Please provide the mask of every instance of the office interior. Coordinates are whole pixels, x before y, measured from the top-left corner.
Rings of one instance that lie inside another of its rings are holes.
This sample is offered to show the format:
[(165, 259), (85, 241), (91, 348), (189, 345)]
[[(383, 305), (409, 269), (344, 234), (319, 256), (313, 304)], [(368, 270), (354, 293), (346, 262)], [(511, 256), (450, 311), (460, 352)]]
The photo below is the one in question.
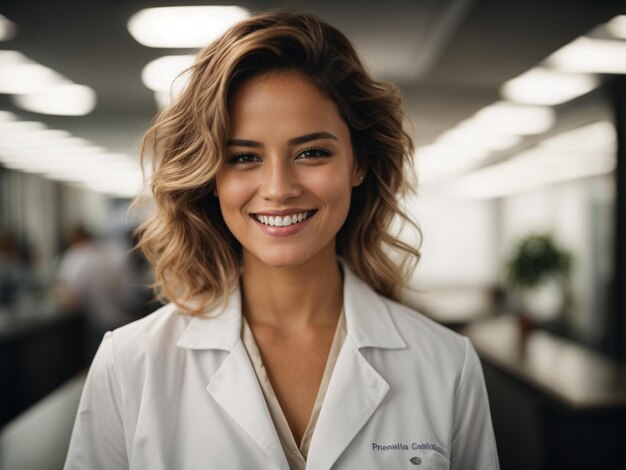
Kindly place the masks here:
[[(470, 338), (481, 358), (502, 469), (623, 469), (626, 426), (626, 2), (609, 0), (487, 0), (291, 1), (249, 0), (230, 5), (227, 17), (213, 22), (217, 10), (196, 10), (191, 18), (168, 9), (162, 18), (145, 13), (159, 7), (210, 6), (210, 2), (143, 1), (107, 2), (4, 0), (0, 5), (0, 469), (62, 469), (85, 374), (103, 331), (147, 315), (161, 304), (152, 297), (150, 265), (133, 247), (133, 231), (146, 213), (128, 210), (133, 198), (146, 189), (150, 171), (142, 172), (139, 160), (141, 137), (157, 111), (171, 101), (184, 85), (183, 71), (208, 37), (206, 32), (252, 12), (285, 5), (305, 8), (338, 27), (352, 40), (374, 77), (393, 81), (400, 90), (416, 147), (413, 190), (401, 203), (420, 226), (422, 234), (394, 225), (406, 240), (421, 245), (422, 256), (405, 290), (404, 301), (425, 315)], [(75, 274), (85, 245), (91, 248), (92, 280)], [(92, 300), (80, 302), (71, 289), (83, 289)], [(198, 40), (191, 26), (204, 22)]]

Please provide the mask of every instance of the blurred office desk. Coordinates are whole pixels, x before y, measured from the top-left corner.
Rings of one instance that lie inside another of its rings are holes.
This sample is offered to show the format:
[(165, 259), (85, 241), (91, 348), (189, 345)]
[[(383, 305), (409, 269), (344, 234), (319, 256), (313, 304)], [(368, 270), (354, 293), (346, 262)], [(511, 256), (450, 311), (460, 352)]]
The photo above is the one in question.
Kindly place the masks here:
[(0, 428), (13, 418), (76, 374), (84, 365), (83, 347), (84, 339), (84, 323), (82, 315), (59, 312), (42, 303), (38, 306), (33, 304), (33, 311), (2, 311), (0, 318)]
[(484, 319), (493, 316), (497, 295), (495, 287), (473, 286), (461, 286), (431, 289), (418, 292), (408, 290), (403, 293), (403, 302), (437, 322), (455, 330), (459, 329), (478, 320)]
[(626, 457), (622, 454), (626, 443), (626, 365), (572, 342), (540, 330), (531, 331), (524, 340), (520, 332), (516, 316), (506, 315), (471, 325), (461, 331), (470, 338), (482, 360), (491, 406), (493, 422), (503, 470), (522, 468), (543, 469), (601, 469), (626, 468)]

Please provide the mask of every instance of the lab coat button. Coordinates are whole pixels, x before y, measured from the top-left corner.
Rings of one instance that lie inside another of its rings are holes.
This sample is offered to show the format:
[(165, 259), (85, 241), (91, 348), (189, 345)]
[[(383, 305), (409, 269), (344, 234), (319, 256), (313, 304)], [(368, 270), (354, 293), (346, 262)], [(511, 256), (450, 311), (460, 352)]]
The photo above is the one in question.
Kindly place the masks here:
[(420, 465), (422, 462), (421, 458), (417, 457), (412, 457), (411, 459), (410, 457), (410, 462), (415, 465)]

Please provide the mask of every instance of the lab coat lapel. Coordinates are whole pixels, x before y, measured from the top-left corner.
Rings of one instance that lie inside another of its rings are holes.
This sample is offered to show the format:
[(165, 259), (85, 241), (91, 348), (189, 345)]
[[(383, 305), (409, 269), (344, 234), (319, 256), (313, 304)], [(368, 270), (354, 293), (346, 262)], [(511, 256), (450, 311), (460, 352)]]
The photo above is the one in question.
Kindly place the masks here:
[(329, 470), (334, 463), (378, 407), (389, 389), (389, 385), (367, 362), (353, 343), (347, 338), (337, 360), (314, 432), (307, 458), (307, 469), (316, 470)]
[(289, 470), (288, 464), (275, 429), (252, 365), (242, 342), (240, 341), (231, 352), (212, 379), (207, 388), (208, 392), (231, 417), (263, 450), (279, 469)]
[(238, 286), (231, 294), (223, 312), (219, 306), (206, 315), (193, 318), (177, 342), (178, 347), (189, 349), (204, 350), (209, 349), (231, 351), (211, 379), (206, 389), (209, 394), (222, 408), (250, 437), (267, 455), (277, 469), (289, 470), (288, 464), (252, 365), (241, 339), (241, 331), (242, 319), (240, 290)]
[(389, 389), (389, 385), (360, 352), (360, 348), (402, 349), (407, 347), (395, 326), (381, 298), (352, 272), (342, 260), (344, 275), (344, 309), (346, 317), (347, 336), (334, 368), (312, 439), (307, 459), (307, 469), (316, 470), (329, 470), (350, 443), (375, 412), (383, 400)]

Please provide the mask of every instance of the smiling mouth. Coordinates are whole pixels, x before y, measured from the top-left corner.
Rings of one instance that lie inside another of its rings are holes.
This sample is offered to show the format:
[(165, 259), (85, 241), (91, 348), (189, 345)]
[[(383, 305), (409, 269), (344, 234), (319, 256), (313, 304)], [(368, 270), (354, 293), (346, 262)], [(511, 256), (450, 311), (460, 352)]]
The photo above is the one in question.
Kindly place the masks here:
[(260, 223), (270, 226), (280, 227), (284, 227), (298, 224), (306, 220), (317, 212), (317, 210), (311, 210), (309, 211), (305, 211), (298, 213), (282, 216), (269, 216), (261, 214), (251, 214), (251, 218), (252, 217)]

